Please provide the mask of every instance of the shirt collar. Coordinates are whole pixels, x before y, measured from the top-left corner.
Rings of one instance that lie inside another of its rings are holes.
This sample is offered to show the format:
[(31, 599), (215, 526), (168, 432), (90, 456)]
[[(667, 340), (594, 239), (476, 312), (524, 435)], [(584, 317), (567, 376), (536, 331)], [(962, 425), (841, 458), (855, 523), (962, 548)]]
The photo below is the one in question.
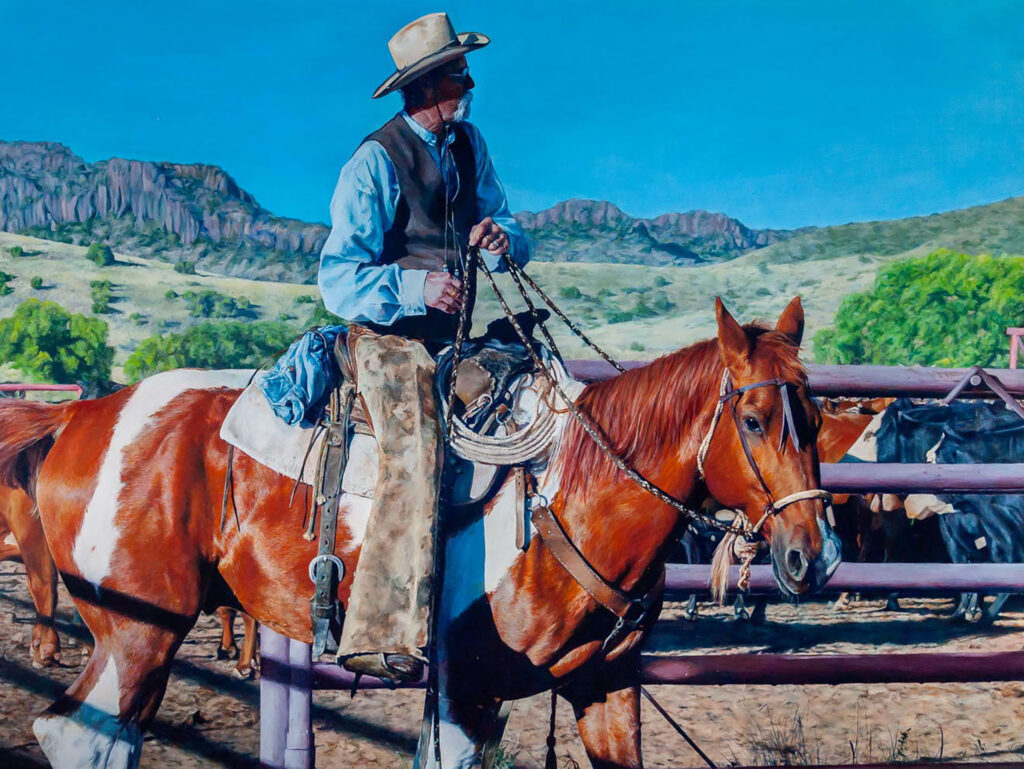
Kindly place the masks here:
[[(398, 113), (402, 116), (413, 131), (418, 136), (429, 146), (436, 147), (438, 142), (438, 137), (433, 133), (425, 128), (412, 118), (405, 110)], [(449, 145), (454, 141), (455, 135), (455, 131), (449, 131), (446, 144)]]

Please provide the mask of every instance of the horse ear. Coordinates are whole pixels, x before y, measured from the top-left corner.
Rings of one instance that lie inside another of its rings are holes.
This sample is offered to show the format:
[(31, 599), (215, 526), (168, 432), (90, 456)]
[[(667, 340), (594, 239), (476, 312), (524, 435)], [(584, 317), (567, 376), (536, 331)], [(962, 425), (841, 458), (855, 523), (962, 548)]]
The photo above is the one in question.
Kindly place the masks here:
[(716, 297), (716, 315), (718, 327), (718, 346), (723, 365), (729, 369), (733, 369), (746, 363), (750, 352), (750, 343), (745, 331), (725, 307), (720, 297)]
[(800, 348), (804, 329), (804, 313), (800, 296), (796, 296), (783, 311), (776, 324), (776, 331), (787, 335), (792, 341), (795, 347)]

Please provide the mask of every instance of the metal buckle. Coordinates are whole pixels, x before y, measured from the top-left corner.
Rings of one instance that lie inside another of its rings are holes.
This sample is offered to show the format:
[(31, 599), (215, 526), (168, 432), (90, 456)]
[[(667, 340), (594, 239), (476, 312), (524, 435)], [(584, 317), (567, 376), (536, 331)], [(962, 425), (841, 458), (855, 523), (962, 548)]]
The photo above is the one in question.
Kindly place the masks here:
[(332, 554), (321, 554), (316, 556), (309, 562), (308, 571), (310, 581), (315, 585), (317, 581), (317, 577), (315, 571), (317, 564), (322, 561), (326, 561), (334, 564), (338, 570), (338, 581), (341, 582), (344, 577), (345, 571), (344, 565), (340, 558)]

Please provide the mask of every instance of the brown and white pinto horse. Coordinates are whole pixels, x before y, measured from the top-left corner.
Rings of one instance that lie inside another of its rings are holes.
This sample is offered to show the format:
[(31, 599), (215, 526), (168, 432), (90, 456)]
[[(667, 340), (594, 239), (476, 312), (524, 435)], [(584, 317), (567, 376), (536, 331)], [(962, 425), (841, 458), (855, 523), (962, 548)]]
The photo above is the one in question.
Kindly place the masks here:
[[(172, 658), (199, 613), (233, 602), (258, 621), (288, 636), (310, 642), (308, 565), (317, 548), (301, 536), (306, 505), (301, 493), (290, 503), (291, 481), (237, 452), (232, 467), (237, 521), (230, 511), (223, 529), (219, 519), (228, 455), (218, 427), (239, 392), (221, 372), (178, 371), (161, 374), (101, 400), (54, 405), (0, 402), (0, 483), (29, 474), (34, 446), (50, 446), (38, 474), (37, 499), (58, 568), (96, 640), (96, 653), (71, 688), (33, 725), (41, 746), (55, 767), (136, 767), (144, 729), (159, 708)], [(573, 704), (586, 751), (595, 767), (641, 767), (639, 696), (636, 677), (640, 644), (657, 611), (607, 654), (601, 647), (615, 620), (567, 573), (540, 538), (533, 536), (524, 552), (515, 547), (516, 511), (494, 504), (449, 526), (440, 614), (442, 763), (448, 769), (473, 765), (484, 742), (500, 734), (499, 704), (554, 687)], [(768, 499), (740, 446), (742, 429), (757, 465), (776, 498), (819, 485), (814, 436), (820, 422), (797, 353), (804, 322), (798, 298), (786, 308), (774, 329), (739, 325), (718, 301), (718, 336), (586, 389), (577, 401), (606, 432), (618, 454), (675, 498), (694, 504), (708, 494), (758, 520)], [(575, 423), (566, 425), (550, 466), (537, 468), (539, 485), (574, 543), (601, 575), (625, 592), (655, 583), (681, 515), (618, 472)], [(795, 503), (765, 523), (780, 587), (796, 595), (820, 588), (835, 567), (839, 552), (819, 498)], [(366, 522), (368, 501), (347, 495), (342, 502), (337, 553), (347, 565), (338, 598), (346, 602)], [(735, 388), (779, 377), (794, 387), (758, 387), (735, 400), (739, 419), (720, 419), (707, 451), (704, 483), (699, 481), (695, 458), (716, 406), (724, 365)], [(787, 389), (803, 433), (799, 450), (782, 436)], [(432, 766), (431, 729), (425, 728), (416, 766)], [(515, 494), (513, 483), (498, 494)]]
[(59, 664), (61, 657), (60, 641), (55, 627), (55, 613), (57, 601), (57, 572), (44, 536), (43, 527), (35, 511), (35, 504), (23, 489), (0, 486), (0, 560), (19, 559), (25, 567), (28, 589), (35, 608), (36, 618), (32, 632), (30, 651), (33, 667), (44, 667)]

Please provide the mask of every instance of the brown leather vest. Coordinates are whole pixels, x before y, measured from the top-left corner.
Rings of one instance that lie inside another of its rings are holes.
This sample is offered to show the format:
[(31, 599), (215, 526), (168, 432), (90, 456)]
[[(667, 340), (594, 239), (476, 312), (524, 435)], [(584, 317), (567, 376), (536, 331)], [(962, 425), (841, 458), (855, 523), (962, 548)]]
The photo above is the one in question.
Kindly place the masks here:
[[(412, 129), (400, 114), (365, 139), (379, 142), (388, 155), (395, 169), (400, 191), (394, 222), (383, 238), (382, 264), (397, 263), (401, 268), (452, 272), (460, 277), (459, 254), (466, 252), (470, 228), (478, 222), (476, 163), (472, 146), (465, 127), (457, 123), (452, 128), (455, 137), (449, 148), (450, 156), (445, 162), (454, 160), (458, 180), (456, 189), (447, 190), (440, 169), (423, 141)], [(428, 307), (427, 314), (402, 318), (391, 325), (364, 324), (379, 332), (434, 342), (451, 342), (454, 338), (459, 317)], [(470, 275), (467, 298), (467, 312), (471, 315), (475, 297), (475, 284)], [(454, 235), (449, 228), (447, 251), (445, 247), (445, 209), (454, 227)]]

